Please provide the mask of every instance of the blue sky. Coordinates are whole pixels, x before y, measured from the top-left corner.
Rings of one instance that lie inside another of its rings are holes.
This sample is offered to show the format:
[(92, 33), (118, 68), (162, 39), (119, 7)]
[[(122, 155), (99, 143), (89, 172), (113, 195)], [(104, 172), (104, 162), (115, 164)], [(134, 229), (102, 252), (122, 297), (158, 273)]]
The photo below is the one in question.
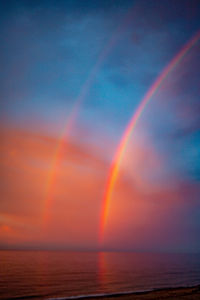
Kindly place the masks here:
[[(89, 138), (94, 139), (103, 132), (107, 133), (110, 138), (117, 142), (134, 111), (145, 93), (162, 70), (173, 57), (199, 28), (199, 1), (182, 1), (181, 6), (179, 1), (138, 1), (83, 1), (30, 1), (13, 1), (11, 6), (5, 5), (2, 11), (2, 51), (1, 61), (4, 71), (4, 75), (1, 81), (3, 104), (2, 115), (4, 119), (14, 124), (49, 131), (49, 134), (59, 135), (79, 95), (81, 90), (99, 58), (106, 51), (106, 55), (99, 66), (84, 100), (77, 119), (77, 126), (91, 128), (93, 132)], [(192, 77), (189, 73), (190, 84), (186, 85), (186, 93), (192, 93), (193, 101), (198, 103), (198, 54), (193, 60)], [(178, 97), (182, 99), (184, 91), (184, 80), (189, 80), (183, 77), (179, 81), (180, 89)], [(161, 128), (170, 122), (160, 122)], [(177, 100), (172, 103), (173, 109)], [(176, 125), (172, 127), (176, 130)]]

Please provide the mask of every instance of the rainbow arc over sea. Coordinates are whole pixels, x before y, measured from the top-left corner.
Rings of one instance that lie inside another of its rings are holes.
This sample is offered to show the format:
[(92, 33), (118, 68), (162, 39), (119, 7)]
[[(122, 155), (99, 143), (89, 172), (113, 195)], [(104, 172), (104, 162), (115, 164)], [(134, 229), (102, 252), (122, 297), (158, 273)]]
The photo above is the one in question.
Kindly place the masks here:
[(157, 91), (163, 82), (166, 78), (181, 61), (188, 52), (200, 39), (200, 29), (183, 47), (175, 56), (163, 70), (146, 93), (140, 103), (126, 127), (124, 132), (119, 143), (116, 151), (112, 161), (110, 167), (104, 193), (102, 204), (102, 209), (100, 222), (99, 239), (99, 243), (101, 248), (104, 243), (104, 239), (107, 222), (109, 216), (110, 206), (114, 188), (118, 177), (121, 164), (128, 145), (131, 137), (138, 121), (142, 113), (152, 97)]

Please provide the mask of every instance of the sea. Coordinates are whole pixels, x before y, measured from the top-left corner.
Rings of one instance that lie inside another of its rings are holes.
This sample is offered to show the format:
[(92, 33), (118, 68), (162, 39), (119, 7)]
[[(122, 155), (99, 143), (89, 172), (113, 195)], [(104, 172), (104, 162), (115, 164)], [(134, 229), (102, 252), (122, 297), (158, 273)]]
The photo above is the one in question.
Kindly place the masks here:
[(0, 299), (83, 299), (89, 297), (100, 297), (106, 295), (110, 295), (125, 294), (142, 291), (146, 291), (163, 288), (180, 287), (188, 287), (200, 284), (200, 254), (169, 254), (147, 253), (115, 252), (78, 252), (56, 251), (6, 251), (2, 250), (0, 253)]

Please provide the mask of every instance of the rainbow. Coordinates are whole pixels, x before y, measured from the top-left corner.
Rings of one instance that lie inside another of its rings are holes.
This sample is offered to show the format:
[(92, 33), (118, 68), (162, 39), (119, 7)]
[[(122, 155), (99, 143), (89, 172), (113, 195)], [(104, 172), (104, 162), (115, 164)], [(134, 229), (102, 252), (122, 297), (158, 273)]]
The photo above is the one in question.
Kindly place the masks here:
[(115, 31), (105, 47), (102, 52), (101, 52), (97, 61), (93, 67), (77, 98), (70, 114), (59, 138), (54, 153), (49, 169), (47, 177), (47, 180), (45, 188), (45, 194), (44, 198), (45, 198), (43, 206), (42, 212), (45, 211), (42, 215), (42, 220), (43, 224), (47, 224), (50, 217), (49, 215), (50, 211), (50, 207), (53, 199), (54, 191), (57, 175), (62, 158), (63, 151), (67, 146), (67, 142), (70, 132), (74, 125), (80, 111), (81, 106), (87, 96), (99, 70), (114, 47), (120, 39), (123, 33), (131, 21), (132, 20), (132, 16), (134, 5), (131, 10), (127, 13), (119, 27)]
[(63, 152), (67, 145), (67, 139), (72, 128), (74, 124), (74, 121), (76, 118), (80, 109), (81, 103), (80, 98), (76, 103), (73, 108), (63, 131), (60, 138), (59, 137), (58, 142), (55, 150), (54, 153), (48, 173), (46, 186), (45, 193), (45, 198), (44, 207), (45, 213), (42, 217), (43, 223), (47, 224), (50, 217), (49, 214), (49, 208), (50, 208), (54, 193), (54, 191), (57, 175), (62, 158), (62, 156)]
[(128, 124), (123, 134), (118, 146), (110, 167), (108, 177), (106, 184), (105, 191), (103, 197), (103, 202), (100, 223), (99, 242), (101, 247), (104, 240), (104, 234), (109, 212), (110, 205), (113, 192), (116, 181), (119, 174), (119, 171), (122, 160), (134, 129), (140, 117), (146, 106), (152, 97), (154, 95), (170, 72), (180, 63), (183, 58), (192, 47), (197, 43), (200, 38), (200, 31), (198, 31), (194, 37), (192, 37), (180, 51), (169, 63), (163, 70), (149, 89), (144, 96)]

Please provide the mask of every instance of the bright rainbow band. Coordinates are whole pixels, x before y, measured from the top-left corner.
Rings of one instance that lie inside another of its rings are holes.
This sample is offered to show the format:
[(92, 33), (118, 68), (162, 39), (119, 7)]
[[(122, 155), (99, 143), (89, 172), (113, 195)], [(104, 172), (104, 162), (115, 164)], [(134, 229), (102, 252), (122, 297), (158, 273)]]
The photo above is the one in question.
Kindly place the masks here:
[(100, 247), (102, 247), (104, 240), (104, 235), (109, 213), (110, 205), (115, 184), (119, 174), (119, 170), (127, 147), (136, 125), (141, 115), (148, 103), (152, 97), (157, 91), (162, 83), (169, 74), (181, 61), (190, 49), (199, 41), (200, 37), (200, 30), (196, 34), (181, 50), (170, 62), (163, 70), (152, 85), (144, 96), (139, 105), (128, 124), (123, 134), (111, 164), (103, 198), (102, 213), (101, 212), (100, 226), (99, 239)]

